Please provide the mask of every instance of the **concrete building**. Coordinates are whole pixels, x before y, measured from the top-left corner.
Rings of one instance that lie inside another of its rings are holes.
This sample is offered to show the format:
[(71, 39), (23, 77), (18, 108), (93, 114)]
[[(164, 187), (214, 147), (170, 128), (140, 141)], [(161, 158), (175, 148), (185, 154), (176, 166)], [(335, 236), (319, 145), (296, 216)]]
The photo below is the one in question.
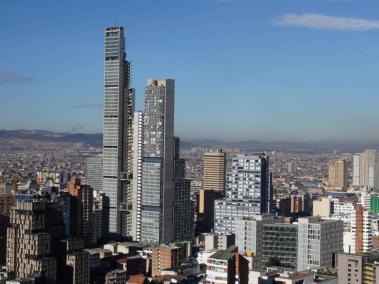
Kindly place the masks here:
[(102, 191), (103, 175), (103, 159), (102, 155), (98, 155), (96, 156), (92, 156), (87, 158), (86, 163), (86, 184), (90, 185), (93, 189), (98, 191)]
[(356, 214), (352, 214), (351, 225), (351, 230), (352, 242), (351, 253), (364, 253), (372, 251), (373, 243), (372, 217), (372, 216), (369, 210), (365, 210), (361, 204), (356, 204), (355, 213)]
[(228, 247), (236, 245), (235, 244), (235, 235), (233, 234), (229, 235), (221, 234), (203, 234), (204, 240), (204, 250), (208, 251), (209, 250), (215, 249), (222, 250), (227, 250)]
[(62, 240), (62, 250), (59, 257), (63, 257), (62, 263), (58, 262), (58, 264), (63, 267), (58, 267), (58, 271), (60, 271), (58, 278), (60, 283), (75, 284), (85, 284), (90, 283), (90, 261), (89, 259), (90, 255), (88, 251), (83, 251), (84, 243), (82, 239), (78, 238), (70, 238), (68, 239)]
[(141, 225), (142, 191), (142, 170), (143, 148), (143, 129), (144, 119), (143, 112), (138, 111), (134, 112), (133, 127), (133, 180), (132, 203), (132, 228), (131, 235), (133, 240), (140, 241), (141, 239)]
[(297, 269), (302, 270), (321, 267), (336, 267), (337, 263), (337, 254), (343, 252), (343, 222), (336, 220), (324, 220), (317, 217), (311, 217), (307, 218), (298, 218), (298, 250), (297, 254), (298, 256)]
[(15, 202), (16, 199), (14, 194), (0, 194), (0, 266), (5, 265), (6, 259), (6, 248), (7, 232), (7, 228), (9, 224), (10, 218), (11, 207), (14, 206)]
[(363, 283), (363, 263), (364, 259), (363, 259), (362, 255), (347, 254), (338, 254), (338, 283), (340, 284), (344, 284)]
[(70, 181), (68, 190), (70, 195), (70, 235), (83, 238), (86, 246), (90, 245), (93, 241), (92, 231), (93, 225), (93, 189), (88, 185), (80, 185), (80, 181), (75, 178)]
[(152, 253), (152, 276), (157, 276), (161, 275), (161, 270), (164, 269), (171, 268), (175, 267), (179, 265), (180, 248), (176, 246), (172, 245), (161, 245), (153, 248)]
[(143, 162), (142, 165), (142, 194), (141, 229), (141, 241), (152, 243), (167, 243), (173, 240), (175, 236), (174, 227), (173, 205), (174, 197), (174, 125), (174, 104), (175, 84), (174, 80), (169, 79), (167, 80), (148, 80), (147, 86), (145, 91), (144, 132)]
[(206, 190), (200, 189), (197, 198), (197, 205), (196, 212), (197, 216), (196, 229), (197, 234), (205, 233), (209, 233), (213, 230), (214, 226), (214, 212), (215, 214), (214, 208), (215, 200), (223, 197), (224, 193), (220, 191)]
[(379, 188), (379, 153), (375, 150), (366, 150), (362, 153), (354, 156), (353, 161), (354, 161), (353, 170), (353, 185), (360, 187), (366, 187), (370, 189), (375, 188)]
[(338, 284), (353, 284), (358, 283), (371, 284), (375, 284), (379, 282), (379, 256), (377, 252), (373, 253), (367, 254), (338, 254)]
[(105, 283), (106, 284), (123, 284), (127, 283), (127, 272), (124, 270), (118, 269), (110, 271), (106, 274)]
[(126, 60), (125, 49), (125, 40), (123, 27), (109, 27), (105, 29), (104, 75), (104, 119), (103, 142), (103, 183), (102, 188), (108, 200), (106, 206), (109, 228), (109, 232), (115, 234), (124, 234), (128, 235), (129, 216), (127, 195), (130, 188), (131, 152), (131, 122), (134, 110), (134, 92), (130, 89), (130, 63)]
[(221, 148), (216, 151), (212, 152), (205, 152), (203, 155), (203, 190), (211, 190), (225, 192), (225, 184), (226, 162), (226, 154)]
[(261, 261), (263, 266), (267, 266), (271, 259), (274, 258), (280, 261), (280, 266), (283, 267), (294, 270), (296, 270), (297, 266), (298, 233), (298, 226), (290, 224), (277, 223), (275, 224), (263, 224), (262, 247), (262, 259)]
[(215, 223), (214, 227), (215, 233), (220, 233), (229, 234), (234, 233), (234, 229), (235, 221), (247, 217), (251, 217), (257, 214), (269, 213), (273, 212), (273, 191), (271, 183), (271, 176), (269, 172), (269, 158), (262, 153), (261, 155), (238, 155), (232, 158), (232, 170), (227, 174), (226, 189), (226, 195), (225, 199), (215, 200)]
[(258, 264), (256, 266), (261, 266), (262, 249), (263, 245), (262, 243), (263, 229), (263, 224), (273, 224), (275, 221), (275, 217), (272, 215), (255, 215), (255, 216), (238, 220), (237, 219), (235, 227), (236, 245), (240, 252), (248, 256), (254, 256), (254, 257)]
[(337, 189), (342, 190), (347, 188), (348, 184), (348, 161), (343, 159), (336, 159), (338, 160), (330, 161), (329, 163), (328, 180), (331, 187)]
[(331, 205), (331, 201), (329, 197), (320, 197), (322, 198), (313, 201), (313, 216), (324, 217), (328, 217), (331, 215), (332, 211)]
[(25, 278), (36, 274), (42, 278), (47, 283), (54, 283), (57, 278), (57, 263), (56, 259), (50, 256), (52, 252), (52, 235), (48, 233), (48, 213), (45, 201), (38, 201), (28, 200), (23, 202), (17, 202), (16, 206), (11, 209), (11, 216), (10, 220), (11, 226), (7, 231), (7, 257), (6, 261), (7, 269), (11, 279)]
[(106, 228), (104, 228), (104, 225), (106, 225), (106, 220), (104, 220), (104, 218), (105, 194), (101, 192), (97, 191), (93, 191), (93, 200), (92, 221), (91, 231), (92, 235), (92, 243), (97, 243), (99, 239), (103, 238), (104, 237), (106, 232)]
[(244, 283), (248, 283), (248, 277), (249, 271), (248, 264), (248, 260), (238, 253), (238, 251), (235, 247), (231, 247), (227, 250), (221, 250), (216, 252), (209, 257), (207, 261), (206, 279), (207, 283), (215, 284), (218, 283), (223, 284)]

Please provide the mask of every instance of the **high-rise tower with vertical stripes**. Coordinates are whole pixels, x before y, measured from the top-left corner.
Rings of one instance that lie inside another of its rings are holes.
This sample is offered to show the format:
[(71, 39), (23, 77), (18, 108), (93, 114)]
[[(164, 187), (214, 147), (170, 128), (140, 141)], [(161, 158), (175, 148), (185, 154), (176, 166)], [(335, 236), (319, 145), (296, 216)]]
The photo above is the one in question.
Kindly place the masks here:
[(103, 141), (103, 184), (102, 189), (106, 196), (106, 207), (107, 217), (109, 224), (109, 232), (117, 234), (128, 234), (130, 214), (129, 209), (130, 209), (128, 197), (131, 185), (130, 179), (131, 173), (131, 124), (134, 108), (134, 90), (130, 89), (130, 63), (126, 60), (124, 31), (123, 27), (107, 27), (105, 31), (104, 75), (104, 118)]

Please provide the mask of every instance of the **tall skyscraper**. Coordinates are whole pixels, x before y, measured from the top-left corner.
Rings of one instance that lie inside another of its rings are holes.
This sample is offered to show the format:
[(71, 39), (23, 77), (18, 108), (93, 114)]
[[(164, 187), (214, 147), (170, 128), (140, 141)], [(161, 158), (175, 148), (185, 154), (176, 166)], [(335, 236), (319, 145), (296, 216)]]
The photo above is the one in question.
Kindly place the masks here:
[(329, 181), (330, 186), (337, 189), (345, 189), (348, 185), (348, 164), (347, 160), (339, 159), (338, 160), (332, 161), (329, 162), (329, 169), (328, 173)]
[(138, 111), (134, 112), (133, 127), (133, 174), (132, 209), (132, 231), (131, 235), (133, 240), (140, 241), (141, 237), (141, 213), (142, 199), (142, 170), (143, 148), (143, 131), (144, 117), (143, 112)]
[(94, 190), (101, 191), (102, 191), (102, 187), (103, 177), (102, 179), (103, 173), (103, 159), (101, 155), (96, 155), (98, 156), (92, 156), (87, 158), (86, 163), (86, 183), (91, 186)]
[(355, 155), (353, 159), (354, 163), (353, 170), (353, 186), (366, 187), (370, 189), (375, 188), (379, 188), (379, 153), (375, 150), (365, 150), (364, 152), (358, 155)]
[(104, 119), (103, 142), (103, 191), (106, 195), (107, 201), (106, 207), (109, 217), (109, 232), (119, 234), (127, 234), (128, 228), (130, 222), (129, 217), (130, 200), (127, 200), (131, 185), (130, 179), (131, 161), (131, 124), (134, 108), (134, 91), (130, 88), (130, 63), (126, 60), (124, 31), (123, 27), (110, 27), (105, 29), (104, 88), (105, 93), (104, 100)]
[(175, 240), (192, 240), (194, 233), (194, 228), (193, 224), (194, 210), (193, 202), (191, 201), (190, 190), (190, 180), (185, 178), (185, 160), (180, 158), (179, 152), (180, 146), (180, 139), (177, 137), (175, 137), (175, 153), (174, 157), (175, 169), (175, 182), (174, 205), (174, 218)]
[(269, 213), (273, 212), (273, 192), (271, 182), (271, 176), (269, 170), (269, 158), (263, 154), (260, 155), (238, 155), (232, 158), (232, 168), (231, 172), (227, 173), (226, 190), (226, 195), (225, 199), (215, 200), (215, 223), (214, 228), (216, 233), (234, 233), (234, 225), (236, 220), (246, 217), (252, 217), (257, 214)]
[(152, 243), (171, 242), (174, 237), (173, 201), (174, 197), (174, 104), (175, 83), (174, 80), (169, 79), (167, 80), (148, 80), (147, 86), (145, 90), (144, 133), (144, 142), (142, 172), (142, 208), (141, 231), (141, 240)]
[(225, 191), (225, 183), (226, 161), (226, 154), (220, 149), (216, 150), (218, 151), (212, 152), (208, 152), (204, 153), (203, 158), (203, 189), (206, 190)]

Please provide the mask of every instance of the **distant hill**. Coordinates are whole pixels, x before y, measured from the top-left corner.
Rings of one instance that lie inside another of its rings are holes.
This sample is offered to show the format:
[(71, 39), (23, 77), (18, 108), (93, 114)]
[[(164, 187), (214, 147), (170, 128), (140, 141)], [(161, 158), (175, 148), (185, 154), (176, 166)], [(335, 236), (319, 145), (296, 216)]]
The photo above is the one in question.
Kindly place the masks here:
[(102, 134), (94, 134), (72, 133), (61, 133), (43, 130), (0, 130), (0, 140), (5, 140), (9, 141), (13, 139), (22, 140), (37, 141), (44, 142), (81, 143), (89, 146), (96, 147), (102, 147)]
[[(212, 148), (216, 147), (233, 148), (242, 150), (261, 151), (286, 151), (309, 152), (330, 152), (335, 150), (341, 152), (359, 152), (365, 149), (379, 149), (379, 142), (342, 142), (336, 141), (314, 142), (267, 142), (255, 140), (251, 140), (235, 142), (227, 142), (219, 140), (195, 140), (191, 141), (182, 141), (182, 149), (188, 149), (194, 147)], [(31, 142), (40, 142), (39, 147), (45, 143), (56, 143), (73, 144), (78, 143), (84, 146), (102, 148), (102, 134), (68, 133), (62, 133), (43, 130), (0, 130), (0, 142), (2, 145), (7, 144), (12, 145), (16, 141), (19, 146), (19, 141), (24, 141), (29, 142), (18, 147), (24, 148), (28, 145), (35, 145)], [(0, 147), (5, 149), (10, 147)], [(12, 148), (17, 150), (19, 148)]]

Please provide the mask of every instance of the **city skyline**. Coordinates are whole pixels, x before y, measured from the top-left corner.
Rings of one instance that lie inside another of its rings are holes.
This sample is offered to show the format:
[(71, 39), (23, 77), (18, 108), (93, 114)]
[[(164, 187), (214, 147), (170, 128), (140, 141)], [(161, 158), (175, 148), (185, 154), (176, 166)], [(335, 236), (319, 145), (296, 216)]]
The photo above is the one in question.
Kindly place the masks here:
[[(141, 110), (144, 86), (147, 79), (174, 78), (177, 84), (175, 133), (186, 141), (202, 138), (232, 141), (253, 140), (294, 141), (337, 140), (346, 141), (363, 140), (370, 141), (379, 140), (375, 121), (379, 118), (374, 108), (378, 99), (376, 95), (377, 60), (375, 35), (378, 31), (379, 25), (376, 15), (379, 5), (369, 0), (364, 8), (355, 1), (334, 1), (322, 0), (311, 3), (299, 0), (282, 2), (276, 1), (218, 0), (173, 1), (167, 0), (151, 9), (151, 1), (112, 1), (108, 7), (113, 13), (102, 13), (105, 2), (53, 4), (43, 1), (31, 4), (24, 1), (3, 1), (0, 7), (0, 24), (11, 28), (0, 31), (3, 38), (0, 75), (0, 120), (3, 129), (46, 129), (50, 130), (97, 133), (102, 131), (103, 86), (102, 81), (103, 63), (100, 59), (103, 53), (102, 34), (103, 28), (114, 23), (125, 26), (128, 55), (133, 67), (132, 85), (136, 88), (136, 108)], [(165, 11), (170, 14), (169, 19), (160, 17)], [(64, 111), (56, 112), (55, 106), (63, 107)], [(166, 31), (166, 40), (159, 40)], [(22, 115), (13, 115), (16, 108)], [(19, 21), (13, 22), (16, 15)], [(83, 16), (84, 9), (89, 12)]]

